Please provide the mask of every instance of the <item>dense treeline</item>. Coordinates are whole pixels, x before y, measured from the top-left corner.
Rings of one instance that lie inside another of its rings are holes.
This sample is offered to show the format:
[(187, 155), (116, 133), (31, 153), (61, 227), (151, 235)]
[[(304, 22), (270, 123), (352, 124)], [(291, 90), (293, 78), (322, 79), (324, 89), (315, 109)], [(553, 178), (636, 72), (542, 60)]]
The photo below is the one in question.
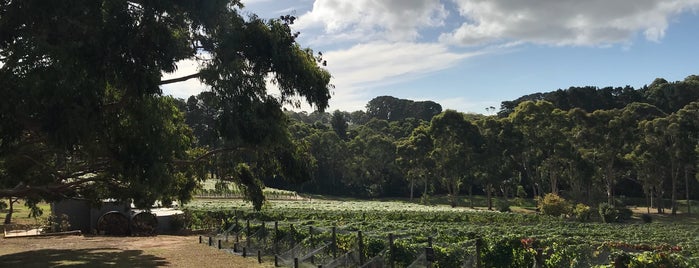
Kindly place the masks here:
[[(613, 204), (618, 196), (645, 197), (648, 205), (663, 213), (667, 206), (674, 214), (678, 209), (676, 199), (698, 198), (699, 186), (695, 180), (699, 139), (699, 76), (689, 76), (683, 81), (673, 82), (657, 79), (650, 85), (637, 90), (632, 88), (575, 88), (525, 96), (517, 100), (503, 102), (499, 116), (466, 114), (450, 110), (442, 112), (440, 105), (413, 105), (414, 109), (405, 109), (415, 102), (388, 97), (379, 97), (369, 102), (366, 111), (322, 113), (286, 112), (290, 120), (288, 128), (299, 155), (305, 152), (311, 176), (302, 184), (288, 182), (272, 175), (264, 177), (265, 185), (313, 193), (365, 197), (426, 197), (437, 194), (447, 194), (454, 205), (458, 195), (484, 194), (490, 197), (534, 197), (553, 192), (579, 202), (590, 204), (604, 201)], [(205, 113), (195, 113), (188, 108), (187, 122), (198, 122), (192, 126), (201, 143), (211, 143), (201, 125), (206, 124)], [(191, 97), (187, 106), (193, 107), (205, 97)], [(436, 111), (434, 116), (424, 117), (426, 111)], [(390, 111), (396, 118), (380, 111)]]

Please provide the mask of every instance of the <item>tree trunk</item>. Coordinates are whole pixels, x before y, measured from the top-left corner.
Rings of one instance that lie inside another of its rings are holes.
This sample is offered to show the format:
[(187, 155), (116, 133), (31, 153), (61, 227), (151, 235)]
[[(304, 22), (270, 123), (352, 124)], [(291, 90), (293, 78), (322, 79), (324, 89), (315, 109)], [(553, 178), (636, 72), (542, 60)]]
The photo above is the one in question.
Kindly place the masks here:
[(614, 202), (613, 189), (613, 180), (611, 174), (611, 172), (607, 172), (607, 173), (605, 176), (605, 180), (607, 196), (607, 203), (612, 206), (616, 205), (615, 204)]
[(688, 180), (689, 174), (689, 167), (685, 167), (684, 173), (685, 177), (685, 190), (686, 194), (687, 210), (687, 214), (690, 215), (691, 213), (691, 203), (689, 191), (689, 178)]
[(492, 194), (491, 192), (492, 186), (491, 184), (487, 184), (486, 186), (487, 202), (488, 206), (488, 210), (492, 210)]
[(474, 208), (473, 195), (473, 189), (472, 185), (469, 185), (469, 198), (470, 208)]
[(410, 182), (410, 201), (412, 201), (414, 196), (414, 185), (415, 179), (411, 179)]
[(679, 167), (675, 167), (677, 168), (673, 168), (671, 176), (671, 213), (672, 215), (676, 215), (677, 209), (677, 183), (679, 172)]
[(9, 209), (7, 214), (6, 215), (4, 222), (4, 224), (11, 224), (11, 220), (13, 212), (13, 206), (17, 199), (15, 200), (14, 201), (12, 197), (9, 197)]

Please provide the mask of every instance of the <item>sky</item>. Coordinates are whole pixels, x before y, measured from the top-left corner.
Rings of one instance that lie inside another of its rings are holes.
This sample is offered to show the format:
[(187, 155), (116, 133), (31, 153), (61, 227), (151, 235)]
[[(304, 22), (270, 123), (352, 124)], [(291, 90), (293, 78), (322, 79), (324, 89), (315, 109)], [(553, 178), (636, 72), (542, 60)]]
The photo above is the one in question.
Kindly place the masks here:
[[(297, 40), (301, 45), (323, 53), (334, 86), (328, 111), (349, 111), (364, 110), (367, 102), (375, 97), (387, 95), (416, 101), (431, 100), (441, 104), (443, 108), (469, 113), (486, 113), (488, 107), (500, 108), (500, 102), (537, 92), (547, 92), (574, 86), (616, 87), (629, 85), (638, 88), (651, 83), (656, 78), (664, 78), (669, 81), (679, 81), (692, 74), (699, 74), (699, 0), (388, 0), (243, 0), (243, 13), (253, 13), (263, 18), (275, 18), (289, 14), (298, 18), (292, 27), (301, 34)], [(163, 87), (164, 92), (183, 99), (206, 89), (195, 80)], [(165, 77), (176, 77), (196, 70), (196, 65), (190, 62), (182, 62), (177, 73)], [(312, 107), (304, 106), (302, 110), (311, 111)]]

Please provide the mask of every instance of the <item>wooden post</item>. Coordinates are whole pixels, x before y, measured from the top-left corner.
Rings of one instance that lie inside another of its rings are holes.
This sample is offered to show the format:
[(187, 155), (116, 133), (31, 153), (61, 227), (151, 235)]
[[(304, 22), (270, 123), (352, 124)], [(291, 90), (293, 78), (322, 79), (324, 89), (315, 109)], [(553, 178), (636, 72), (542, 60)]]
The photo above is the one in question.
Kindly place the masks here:
[(213, 238), (212, 237), (208, 237), (208, 245), (211, 246), (213, 245)]
[(262, 259), (261, 250), (258, 250), (257, 253), (258, 263), (262, 263)]
[(426, 247), (425, 249), (426, 267), (426, 268), (430, 268), (432, 267), (432, 263), (435, 261), (434, 257), (434, 251), (432, 247)]
[(294, 238), (293, 233), (295, 233), (294, 225), (292, 224), (290, 224), (290, 233), (292, 233), (291, 246), (292, 248), (295, 247), (296, 242)]
[[(310, 240), (313, 241), (313, 231), (313, 226), (309, 226), (309, 234)], [(313, 242), (312, 243), (312, 246), (316, 246), (313, 243)]]
[(482, 244), (482, 239), (480, 238), (476, 238), (476, 268), (481, 268), (480, 255)]
[(222, 249), (222, 240), (219, 239), (218, 242), (218, 249)]
[(278, 264), (278, 257), (275, 253), (274, 258), (274, 266), (276, 267), (280, 266)]
[(364, 253), (364, 247), (362, 231), (358, 231), (358, 243), (359, 255), (360, 263), (358, 264), (363, 265), (364, 263), (364, 258), (365, 260)]
[(246, 234), (246, 247), (249, 248), (251, 247), (251, 234), (250, 221), (251, 220), (247, 219), (246, 226), (247, 229)]
[(294, 268), (298, 268), (299, 267), (299, 263), (298, 258), (294, 258)]
[(263, 231), (263, 245), (266, 245), (267, 239), (267, 235), (266, 228), (264, 220), (261, 225), (261, 227)]
[(242, 254), (243, 257), (247, 257), (247, 247), (243, 247)]
[(337, 258), (337, 243), (336, 228), (334, 225), (332, 228), (332, 248), (333, 258)]
[(279, 232), (278, 229), (278, 223), (276, 220), (274, 223), (274, 237), (273, 250), (275, 254), (278, 253)]
[(394, 235), (393, 233), (389, 233), (389, 267), (393, 268), (394, 266), (394, 256), (395, 255), (394, 248)]
[(201, 244), (203, 240), (202, 241), (202, 237), (200, 234), (199, 239), (199, 244)]

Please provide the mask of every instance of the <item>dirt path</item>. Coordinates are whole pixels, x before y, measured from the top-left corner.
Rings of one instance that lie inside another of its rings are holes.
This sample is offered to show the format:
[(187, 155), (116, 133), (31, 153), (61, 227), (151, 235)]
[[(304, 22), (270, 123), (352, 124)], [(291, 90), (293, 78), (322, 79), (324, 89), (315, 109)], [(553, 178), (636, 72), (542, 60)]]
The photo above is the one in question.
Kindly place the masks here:
[(0, 240), (0, 267), (54, 267), (58, 266), (83, 267), (158, 267), (162, 266), (171, 267), (271, 267), (273, 264), (258, 265), (255, 258), (243, 258), (198, 243), (198, 236), (173, 236), (162, 235), (153, 237), (117, 237), (83, 236), (42, 237), (28, 238), (13, 238)]

